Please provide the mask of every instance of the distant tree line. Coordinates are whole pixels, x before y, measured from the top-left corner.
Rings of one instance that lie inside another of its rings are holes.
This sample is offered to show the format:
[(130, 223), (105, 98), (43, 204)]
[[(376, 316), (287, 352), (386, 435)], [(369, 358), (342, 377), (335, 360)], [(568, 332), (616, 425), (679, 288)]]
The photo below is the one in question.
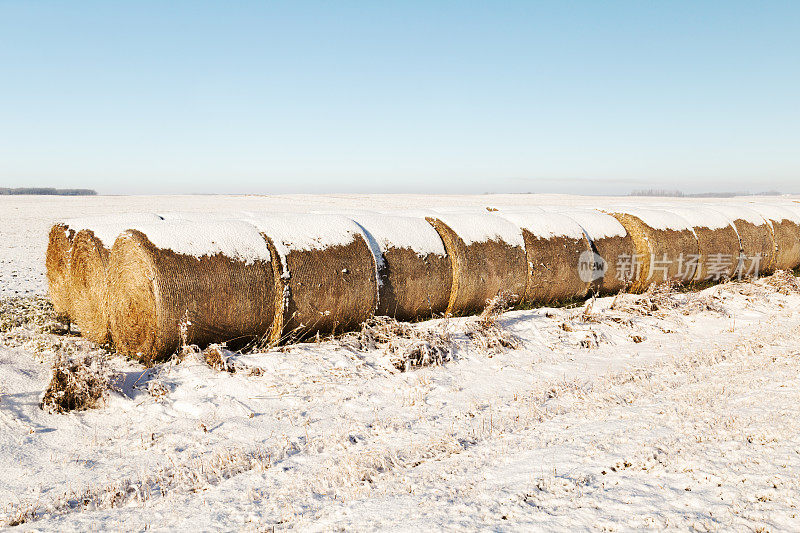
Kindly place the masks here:
[(742, 192), (716, 192), (694, 193), (686, 194), (679, 190), (653, 189), (643, 189), (641, 190), (635, 190), (630, 193), (631, 196), (666, 197), (706, 198), (726, 198), (738, 196), (779, 196), (781, 193), (777, 191), (768, 191), (756, 193)]
[(0, 187), (0, 195), (51, 195), (76, 196), (97, 195), (97, 191), (90, 189), (61, 189), (46, 187), (11, 188), (4, 188)]

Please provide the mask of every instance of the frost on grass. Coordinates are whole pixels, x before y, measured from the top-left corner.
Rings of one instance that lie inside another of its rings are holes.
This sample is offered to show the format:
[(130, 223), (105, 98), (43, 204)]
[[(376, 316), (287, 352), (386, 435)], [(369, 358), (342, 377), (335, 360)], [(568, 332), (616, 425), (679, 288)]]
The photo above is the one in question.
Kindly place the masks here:
[(63, 356), (59, 354), (54, 358), (50, 382), (42, 396), (40, 404), (41, 408), (52, 413), (63, 413), (94, 408), (104, 404), (111, 388), (111, 382), (112, 376), (102, 357), (95, 354), (88, 354), (76, 357)]
[(360, 351), (381, 350), (387, 355), (393, 368), (403, 371), (425, 366), (440, 365), (452, 359), (454, 344), (447, 319), (435, 326), (425, 327), (404, 322), (388, 317), (374, 317), (363, 324), (361, 331), (345, 337), (344, 342)]
[(39, 333), (50, 333), (63, 335), (69, 333), (69, 327), (65, 317), (56, 313), (50, 301), (44, 297), (39, 296), (35, 297), (16, 297), (0, 299), (0, 332), (7, 333), (19, 328), (32, 329)]
[(491, 353), (497, 353), (509, 349), (519, 349), (522, 345), (521, 339), (503, 328), (498, 321), (501, 315), (506, 312), (515, 296), (507, 292), (502, 292), (487, 302), (487, 306), (477, 318), (467, 323), (465, 334), (475, 346)]
[(781, 294), (785, 295), (800, 294), (800, 282), (798, 282), (798, 278), (790, 271), (781, 270), (776, 272), (766, 280), (767, 285), (771, 287)]
[(669, 311), (675, 310), (685, 315), (691, 315), (708, 311), (725, 315), (726, 313), (720, 302), (719, 297), (715, 295), (684, 291), (681, 283), (668, 281), (663, 283), (653, 284), (642, 294), (634, 294), (620, 293), (615, 299), (609, 309), (613, 311), (617, 311), (636, 316), (657, 316)]

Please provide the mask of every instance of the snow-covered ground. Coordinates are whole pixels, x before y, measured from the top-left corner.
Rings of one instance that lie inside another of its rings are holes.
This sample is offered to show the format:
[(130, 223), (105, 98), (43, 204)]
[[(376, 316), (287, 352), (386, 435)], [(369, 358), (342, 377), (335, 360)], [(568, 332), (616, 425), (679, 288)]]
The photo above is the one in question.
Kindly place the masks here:
[[(598, 299), (585, 307), (506, 312), (500, 325), (521, 340), (521, 348), (490, 352), (464, 334), (475, 319), (423, 322), (415, 327), (451, 334), (454, 346), (451, 362), (400, 373), (380, 348), (362, 351), (353, 339), (335, 339), (256, 354), (232, 355), (237, 373), (216, 371), (195, 355), (150, 369), (112, 355), (107, 362), (121, 380), (103, 408), (72, 414), (51, 414), (39, 408), (39, 398), (50, 377), (49, 363), (56, 352), (92, 352), (96, 348), (79, 339), (37, 332), (35, 327), (5, 328), (0, 353), (0, 523), (23, 521), (22, 530), (148, 529), (301, 530), (467, 530), (686, 529), (797, 530), (800, 524), (800, 289), (794, 276), (716, 286), (693, 294), (665, 293), (646, 300), (632, 295)], [(322, 210), (445, 207), (538, 203), (591, 205), (597, 198), (509, 196), (505, 197), (194, 197), (2, 198), (0, 283), (4, 296), (45, 294), (43, 250), (49, 225), (54, 218), (122, 211)]]

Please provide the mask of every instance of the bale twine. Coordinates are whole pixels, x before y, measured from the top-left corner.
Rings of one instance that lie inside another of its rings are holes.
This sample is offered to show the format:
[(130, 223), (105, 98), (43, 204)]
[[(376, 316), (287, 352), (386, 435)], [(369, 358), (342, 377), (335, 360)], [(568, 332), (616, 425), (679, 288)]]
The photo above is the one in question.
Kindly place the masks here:
[(722, 214), (732, 222), (737, 231), (741, 247), (741, 255), (736, 275), (746, 277), (754, 277), (774, 271), (775, 257), (775, 245), (771, 224), (755, 211), (743, 205), (731, 204), (710, 204), (709, 208)]
[(710, 281), (718, 281), (733, 278), (736, 271), (740, 249), (739, 237), (733, 224), (727, 217), (705, 206), (693, 206), (689, 207), (673, 206), (663, 206), (663, 209), (679, 216), (688, 221), (691, 225), (698, 240), (699, 258), (695, 276), (692, 281), (696, 283), (704, 283)]
[(379, 316), (388, 316), (401, 320), (423, 319), (447, 311), (452, 283), (452, 269), (441, 238), (434, 228), (423, 218), (402, 216), (356, 213), (349, 215), (364, 231), (376, 262), (378, 273), (378, 305), (375, 314)]
[(518, 226), (521, 230), (523, 235), (528, 266), (527, 279), (523, 302), (527, 304), (545, 304), (561, 302), (587, 296), (592, 278), (583, 274), (578, 268), (581, 260), (591, 253), (591, 247), (580, 225), (566, 216), (558, 213), (545, 213), (539, 210), (527, 213), (503, 211), (497, 214)]
[(617, 264), (621, 268), (631, 268), (636, 275), (631, 290), (635, 292), (643, 291), (652, 284), (672, 281), (689, 282), (694, 278), (695, 270), (690, 263), (690, 259), (699, 256), (699, 245), (691, 225), (683, 218), (662, 210), (646, 208), (613, 208), (610, 213), (624, 226), (633, 239), (636, 254), (631, 264)]
[(46, 255), (46, 272), (48, 283), (48, 294), (54, 308), (57, 313), (72, 317), (72, 312), (70, 296), (69, 269), (69, 257), (75, 232), (66, 222), (60, 222), (53, 225), (49, 233)]
[(777, 205), (763, 204), (747, 204), (751, 208), (757, 212), (770, 223), (775, 246), (775, 258), (773, 266), (774, 270), (791, 270), (800, 265), (800, 226), (796, 220), (796, 216), (789, 208)]
[(514, 224), (500, 217), (487, 213), (473, 215), (463, 214), (437, 214), (426, 218), (441, 236), (451, 262), (452, 274), (452, 283), (447, 313), (454, 315), (466, 315), (478, 313), (486, 307), (487, 301), (502, 292), (510, 294), (512, 304), (518, 303), (525, 293), (528, 272), (524, 241), (521, 230)]
[(278, 257), (275, 263), (283, 297), (270, 337), (273, 342), (299, 341), (318, 334), (336, 333), (355, 328), (374, 315), (378, 300), (377, 275), (376, 263), (363, 231), (355, 222), (342, 216), (318, 214), (288, 214), (284, 215), (255, 215), (247, 219), (257, 227), (267, 239)]
[(620, 268), (619, 258), (632, 257), (636, 252), (633, 239), (623, 225), (614, 217), (605, 213), (591, 209), (580, 209), (576, 208), (561, 212), (580, 225), (587, 237), (595, 257), (590, 258), (590, 264), (580, 263), (584, 271), (589, 270), (589, 277), (593, 280), (590, 288), (600, 294), (614, 294), (626, 288), (635, 280), (631, 277), (625, 278), (626, 272)]
[(201, 346), (215, 342), (225, 342), (235, 347), (265, 336), (273, 324), (277, 296), (270, 251), (265, 240), (253, 225), (239, 221), (218, 221), (206, 223), (179, 221), (166, 221), (157, 225), (145, 225), (123, 232), (114, 243), (110, 256), (108, 278), (111, 334), (118, 351), (146, 362), (169, 356), (184, 342)]

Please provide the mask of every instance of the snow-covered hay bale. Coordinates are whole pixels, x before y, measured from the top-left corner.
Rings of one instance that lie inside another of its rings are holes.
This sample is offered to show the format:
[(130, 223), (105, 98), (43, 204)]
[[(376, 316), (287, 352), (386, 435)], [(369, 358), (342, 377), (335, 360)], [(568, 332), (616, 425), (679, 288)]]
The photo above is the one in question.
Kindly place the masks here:
[(773, 266), (774, 270), (790, 270), (800, 266), (800, 226), (796, 220), (795, 214), (789, 209), (783, 206), (766, 204), (747, 204), (754, 210), (770, 222), (775, 246), (775, 258)]
[(350, 216), (364, 231), (376, 261), (378, 273), (378, 305), (375, 314), (379, 316), (389, 316), (399, 320), (424, 319), (447, 310), (452, 282), (452, 269), (441, 238), (435, 229), (423, 218), (392, 215), (366, 214), (351, 214)]
[(631, 288), (635, 292), (644, 290), (652, 284), (670, 281), (689, 282), (694, 278), (695, 272), (690, 260), (699, 256), (699, 245), (691, 224), (681, 217), (663, 210), (633, 207), (635, 208), (611, 208), (610, 213), (624, 226), (633, 239), (636, 252), (630, 263), (618, 263), (619, 267), (626, 269), (630, 268), (633, 273), (637, 274)]
[(733, 278), (737, 267), (740, 250), (739, 238), (733, 223), (726, 217), (720, 213), (704, 206), (664, 206), (663, 209), (676, 214), (690, 223), (698, 240), (699, 257), (697, 263), (696, 273), (693, 279), (694, 283), (702, 283), (710, 281), (718, 281)]
[(159, 224), (140, 226), (136, 229), (124, 231), (115, 241), (110, 256), (108, 278), (111, 334), (118, 351), (146, 362), (171, 355), (183, 342), (200, 345), (225, 342), (233, 346), (244, 344), (267, 335), (273, 323), (277, 299), (271, 256), (266, 240), (253, 225), (239, 221), (216, 221), (208, 223), (177, 221), (165, 221)]
[(316, 334), (336, 333), (355, 328), (373, 316), (377, 306), (378, 296), (376, 263), (363, 231), (355, 222), (343, 216), (318, 214), (286, 214), (282, 215), (255, 215), (247, 219), (267, 237), (278, 257), (274, 264), (279, 268), (278, 277), (282, 281), (281, 290), (284, 297), (270, 337), (272, 341), (300, 341)]
[(709, 204), (710, 208), (724, 215), (733, 223), (739, 237), (741, 249), (741, 258), (735, 275), (745, 277), (756, 277), (760, 275), (770, 273), (774, 270), (776, 250), (771, 224), (754, 210), (743, 205), (721, 204)]
[(77, 233), (84, 229), (90, 229), (100, 226), (108, 226), (143, 223), (149, 223), (162, 220), (160, 216), (148, 213), (137, 213), (133, 214), (123, 214), (105, 215), (72, 219), (56, 223), (51, 229), (48, 240), (48, 245), (46, 253), (46, 266), (50, 298), (56, 312), (65, 314), (74, 319), (71, 299), (74, 292), (71, 287), (70, 276), (70, 261), (74, 239)]
[(623, 225), (615, 217), (593, 209), (583, 209), (575, 208), (561, 212), (579, 224), (588, 238), (592, 250), (597, 257), (590, 258), (590, 263), (581, 262), (581, 268), (592, 272), (587, 272), (592, 280), (591, 288), (601, 294), (612, 294), (624, 289), (635, 280), (631, 277), (626, 277), (627, 271), (620, 267), (619, 259), (632, 257), (636, 253), (633, 239)]
[(527, 279), (527, 263), (524, 240), (520, 229), (514, 224), (498, 216), (487, 214), (437, 214), (426, 218), (441, 236), (450, 259), (453, 275), (447, 312), (454, 315), (466, 315), (480, 313), (486, 306), (488, 301), (504, 291), (514, 296), (510, 303), (515, 304), (524, 296)]
[(536, 303), (544, 304), (585, 297), (589, 290), (591, 278), (581, 273), (579, 264), (591, 251), (591, 247), (580, 225), (563, 214), (535, 211), (527, 213), (503, 211), (497, 214), (516, 225), (521, 229), (523, 235), (528, 266), (526, 287), (522, 301), (529, 304)]
[(46, 272), (48, 283), (48, 294), (56, 312), (71, 317), (72, 313), (70, 294), (69, 271), (69, 257), (75, 232), (66, 222), (60, 222), (53, 225), (49, 233), (46, 255)]

